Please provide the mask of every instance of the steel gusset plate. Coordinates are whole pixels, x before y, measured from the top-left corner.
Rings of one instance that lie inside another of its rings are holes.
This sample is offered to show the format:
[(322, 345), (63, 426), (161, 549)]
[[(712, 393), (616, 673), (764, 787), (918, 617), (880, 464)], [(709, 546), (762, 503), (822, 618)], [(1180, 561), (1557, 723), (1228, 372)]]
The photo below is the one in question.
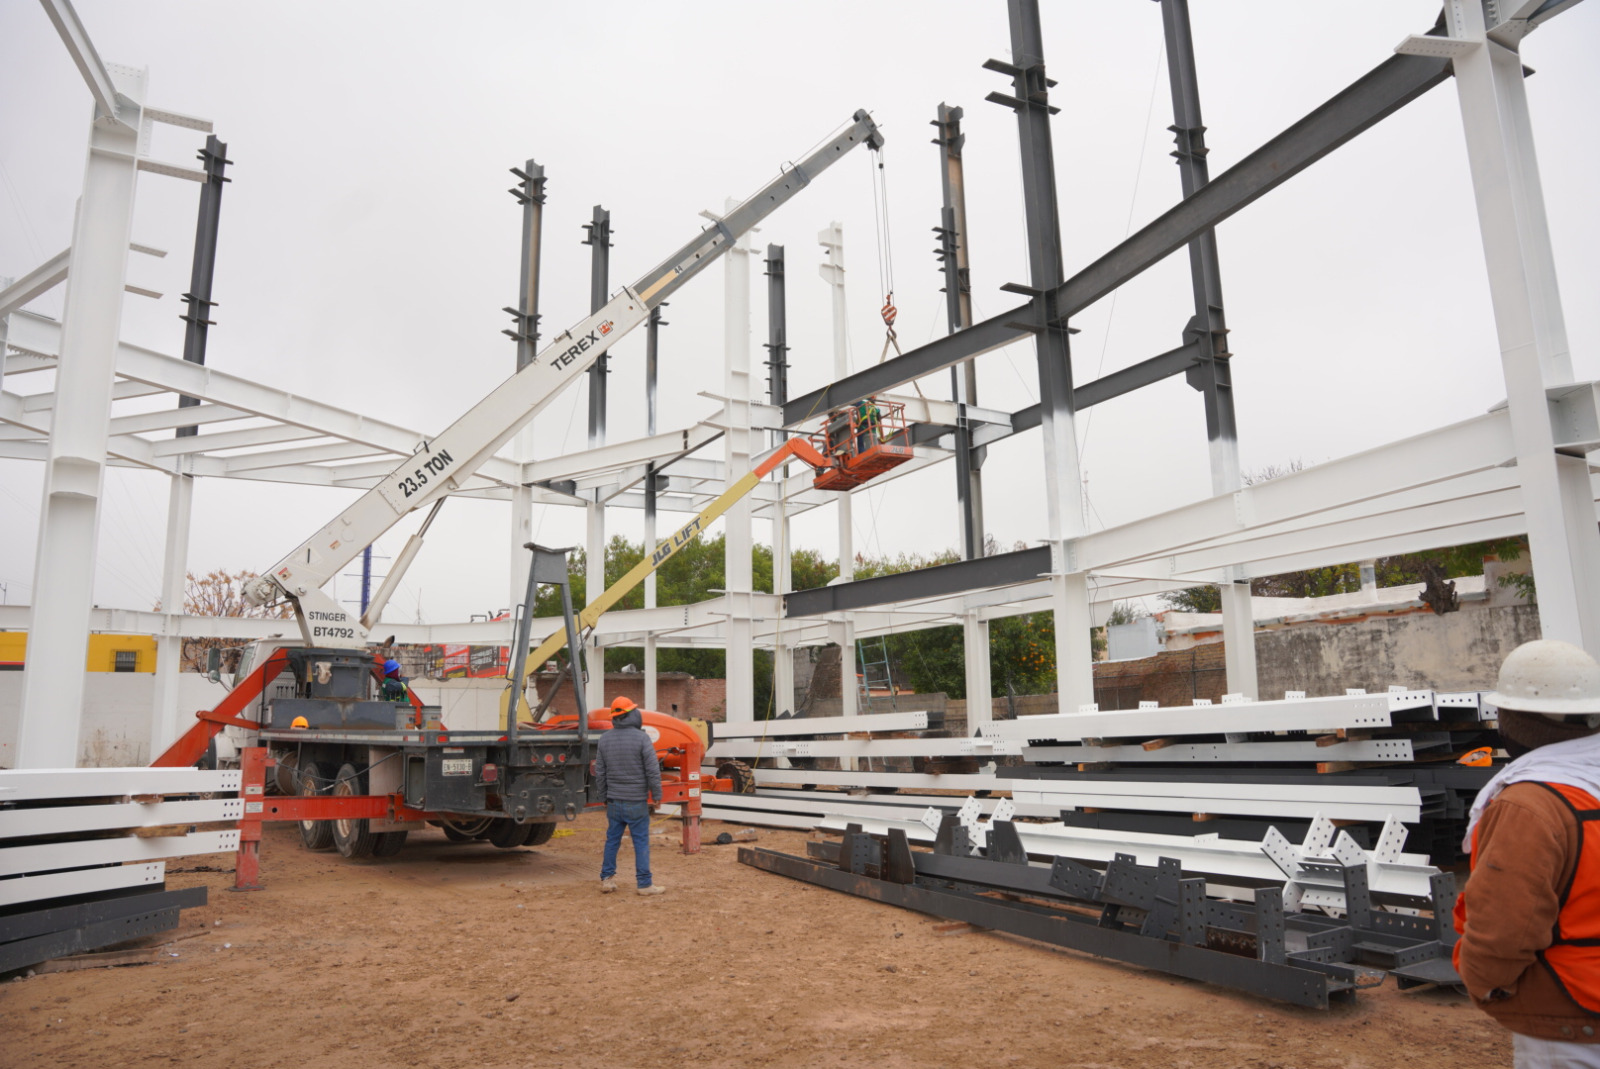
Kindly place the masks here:
[(1086, 923), (1081, 918), (984, 897), (973, 897), (912, 884), (896, 884), (816, 863), (809, 859), (759, 848), (740, 848), (738, 859), (744, 865), (934, 916), (1021, 936), (1146, 968), (1301, 1006), (1326, 1009), (1332, 997), (1352, 992), (1350, 985), (1332, 977), (1288, 964), (1276, 964)]

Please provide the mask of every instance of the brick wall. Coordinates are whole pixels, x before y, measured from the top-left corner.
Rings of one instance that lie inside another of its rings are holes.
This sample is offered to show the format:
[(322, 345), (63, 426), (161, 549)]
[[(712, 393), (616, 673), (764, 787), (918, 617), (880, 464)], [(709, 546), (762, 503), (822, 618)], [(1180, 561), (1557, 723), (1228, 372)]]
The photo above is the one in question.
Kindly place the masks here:
[[(686, 673), (659, 673), (657, 681), (657, 710), (685, 719), (694, 718), (716, 721), (723, 720), (726, 697), (726, 682), (722, 679), (698, 679)], [(644, 678), (642, 673), (607, 673), (605, 692), (608, 702), (624, 695), (642, 706), (644, 698)], [(571, 715), (574, 709), (571, 687), (564, 681), (552, 706), (556, 713)], [(556, 673), (541, 672), (536, 677), (537, 688), (541, 699), (557, 681)]]

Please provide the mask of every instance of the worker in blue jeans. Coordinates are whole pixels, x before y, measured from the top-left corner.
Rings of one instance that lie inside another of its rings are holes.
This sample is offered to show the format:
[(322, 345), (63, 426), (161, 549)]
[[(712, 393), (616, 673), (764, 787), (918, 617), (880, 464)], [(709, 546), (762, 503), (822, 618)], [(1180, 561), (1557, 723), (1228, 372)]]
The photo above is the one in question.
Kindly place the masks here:
[(665, 888), (652, 882), (649, 855), (650, 814), (662, 797), (660, 766), (651, 739), (643, 729), (642, 713), (632, 700), (619, 696), (612, 704), (612, 727), (600, 737), (595, 764), (596, 792), (605, 799), (608, 826), (601, 871), (601, 892), (616, 892), (617, 858), (624, 830), (630, 832), (635, 856), (637, 894), (648, 897), (664, 893)]

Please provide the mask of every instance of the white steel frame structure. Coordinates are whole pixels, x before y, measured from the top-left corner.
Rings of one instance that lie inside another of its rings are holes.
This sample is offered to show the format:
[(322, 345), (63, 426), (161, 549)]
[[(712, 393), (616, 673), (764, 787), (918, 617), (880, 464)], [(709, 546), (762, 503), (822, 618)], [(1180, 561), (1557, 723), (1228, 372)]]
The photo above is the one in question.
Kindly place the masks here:
[[(988, 623), (1046, 609), (1056, 612), (1061, 714), (1076, 714), (1093, 700), (1087, 644), (1075, 639), (1117, 601), (1205, 583), (1220, 586), (1229, 623), (1228, 690), (1255, 697), (1254, 658), (1246, 655), (1250, 577), (1526, 533), (1539, 569), (1542, 631), (1600, 653), (1600, 488), (1590, 454), (1600, 447), (1600, 386), (1573, 380), (1517, 47), (1522, 36), (1570, 4), (1556, 0), (1493, 5), (1493, 23), (1477, 0), (1448, 0), (1444, 34), (1408, 37), (1396, 54), (1446, 58), (1452, 66), (1467, 141), (1508, 399), (1498, 410), (1254, 486), (1238, 486), (1236, 453), (1215, 445), (1213, 498), (1091, 533), (1082, 520), (1071, 406), (1024, 421), (1017, 415), (901, 391), (936, 367), (891, 359), (879, 366), (867, 395), (904, 404), (908, 422), (935, 428), (968, 427), (975, 448), (1042, 425), (1048, 479), (1048, 564), (997, 585), (918, 591), (914, 576), (894, 586), (892, 599), (843, 601), (834, 611), (794, 613), (780, 561), (777, 595), (754, 592), (750, 572), (753, 521), (771, 521), (779, 533), (796, 514), (827, 505), (839, 510), (841, 591), (852, 588), (851, 495), (813, 490), (808, 471), (768, 480), (727, 514), (727, 593), (704, 603), (608, 613), (590, 636), (595, 647), (645, 645), (647, 685), (653, 692), (655, 648), (704, 645), (728, 650), (728, 721), (753, 722), (751, 649), (835, 644), (852, 651), (856, 637), (950, 624), (964, 628), (970, 733), (988, 724)], [(118, 340), (136, 171), (203, 181), (204, 173), (147, 158), (150, 121), (209, 131), (209, 122), (146, 106), (144, 73), (102, 64), (66, 0), (42, 0), (95, 99), (82, 199), (71, 247), (0, 292), (0, 457), (43, 461), (46, 476), (33, 607), (0, 607), (0, 627), (31, 630), (19, 763), (26, 768), (74, 764), (84, 647), (91, 629), (156, 634), (170, 654), (181, 637), (281, 630), (281, 622), (196, 619), (177, 614), (95, 609), (90, 590), (105, 466), (160, 470), (172, 477), (163, 589), (168, 610), (181, 600), (193, 477), (371, 489), (415, 450), (424, 433)], [(589, 511), (591, 560), (602, 557), (605, 508), (644, 508), (647, 471), (671, 475), (658, 508), (695, 513), (768, 453), (773, 436), (811, 429), (753, 396), (749, 347), (751, 248), (743, 239), (726, 259), (724, 385), (698, 423), (533, 461), (525, 438), (483, 462), (458, 494), (513, 502), (512, 544), (526, 541), (529, 509), (561, 505)], [(821, 232), (821, 275), (833, 293), (835, 401), (853, 381), (845, 355), (844, 235), (837, 224)], [(402, 643), (504, 643), (503, 624), (386, 626)], [(156, 747), (176, 734), (175, 656), (162, 656)], [(917, 459), (879, 478), (887, 481), (954, 457), (954, 431), (919, 441)], [(23, 307), (70, 277), (69, 301), (60, 324)], [(197, 397), (198, 407), (129, 413), (126, 403), (160, 395)], [(55, 389), (24, 394), (30, 375), (54, 370)], [(952, 360), (956, 364), (1031, 335), (1021, 332)], [(855, 687), (841, 686), (845, 717), (857, 716)], [(603, 677), (595, 673), (588, 700), (603, 700)], [(199, 426), (195, 437), (169, 438), (177, 426)]]

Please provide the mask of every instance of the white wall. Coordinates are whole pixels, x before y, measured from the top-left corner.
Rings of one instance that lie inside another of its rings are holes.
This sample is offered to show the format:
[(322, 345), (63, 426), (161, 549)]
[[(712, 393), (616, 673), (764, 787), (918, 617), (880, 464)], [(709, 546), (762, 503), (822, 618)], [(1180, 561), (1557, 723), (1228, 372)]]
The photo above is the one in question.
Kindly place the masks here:
[[(86, 672), (78, 761), (79, 767), (132, 766), (148, 764), (152, 757), (150, 750), (151, 725), (155, 691), (155, 674)], [(4, 672), (0, 674), (0, 769), (13, 767), (19, 730), (23, 672)], [(226, 692), (199, 673), (179, 674), (179, 706), (182, 726), (187, 729), (195, 710), (213, 707)]]

